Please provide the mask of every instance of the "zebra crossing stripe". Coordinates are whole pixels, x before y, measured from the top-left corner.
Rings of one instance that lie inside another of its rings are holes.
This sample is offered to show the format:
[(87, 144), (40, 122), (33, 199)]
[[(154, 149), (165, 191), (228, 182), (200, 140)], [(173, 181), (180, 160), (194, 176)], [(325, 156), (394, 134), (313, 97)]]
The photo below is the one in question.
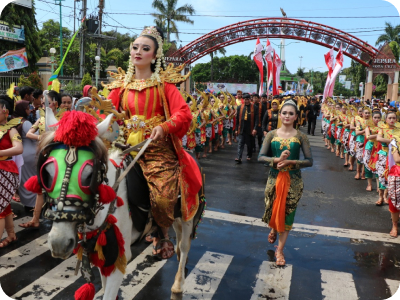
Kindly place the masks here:
[[(317, 235), (322, 235), (336, 237), (348, 238), (364, 240), (376, 241), (380, 242), (396, 244), (400, 244), (400, 239), (394, 239), (390, 237), (388, 233), (383, 233), (364, 231), (330, 227), (302, 224), (294, 223), (292, 230), (294, 232), (300, 232), (312, 234)], [(261, 227), (268, 228), (267, 224), (261, 221), (261, 218), (256, 218), (247, 216), (243, 216), (230, 214), (207, 210), (204, 216), (206, 218), (237, 223), (245, 225), (249, 225)]]
[(392, 296), (396, 294), (396, 292), (398, 292), (400, 284), (400, 281), (388, 279), (385, 279), (385, 281), (389, 288)]
[(275, 262), (270, 262), (264, 261), (261, 265), (259, 269), (259, 273), (257, 275), (257, 279), (253, 294), (250, 300), (273, 299), (288, 300), (289, 298), (290, 287), (292, 275), (292, 265), (287, 265), (283, 268), (276, 266)]
[[(153, 262), (153, 260), (150, 256), (152, 255), (152, 245), (149, 245), (146, 249), (133, 260), (128, 264), (125, 275), (120, 288), (122, 297), (122, 299), (133, 299), (147, 284), (154, 276), (165, 264), (168, 260), (157, 261)], [(96, 294), (95, 299), (103, 294), (104, 291), (101, 291)]]
[(73, 256), (64, 261), (48, 272), (32, 283), (16, 293), (16, 294), (11, 297), (14, 299), (23, 300), (54, 299), (55, 296), (65, 288), (80, 278), (80, 274), (77, 276), (74, 275), (74, 272), (76, 264), (76, 257), (74, 254)]
[(207, 251), (202, 257), (188, 276), (185, 281), (185, 287), (182, 300), (211, 299), (216, 291), (234, 256), (217, 253)]
[(343, 272), (332, 271), (328, 270), (320, 270), (321, 274), (321, 283), (323, 299), (326, 300), (344, 300), (342, 299), (351, 300), (355, 300), (359, 299), (352, 274)]
[(39, 237), (31, 242), (0, 257), (0, 277), (5, 275), (13, 271), (27, 262), (31, 260), (49, 250), (47, 242), (48, 233)]

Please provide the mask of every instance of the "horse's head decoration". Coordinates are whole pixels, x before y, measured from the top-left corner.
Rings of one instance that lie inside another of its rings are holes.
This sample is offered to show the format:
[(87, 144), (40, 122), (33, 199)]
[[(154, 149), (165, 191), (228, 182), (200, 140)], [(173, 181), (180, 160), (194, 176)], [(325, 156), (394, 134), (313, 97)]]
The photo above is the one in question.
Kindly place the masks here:
[[(92, 209), (96, 199), (99, 200), (98, 187), (104, 180), (107, 163), (107, 153), (99, 137), (106, 132), (112, 115), (108, 116), (103, 122), (96, 126), (97, 120), (93, 117), (85, 113), (74, 111), (66, 112), (58, 124), (47, 123), (50, 128), (59, 125), (53, 136), (52, 141), (48, 138), (49, 143), (42, 148), (40, 152), (37, 166), (38, 182), (45, 191), (47, 202), (49, 206), (45, 213), (45, 217), (54, 221), (75, 221), (79, 223), (90, 223), (94, 216)], [(52, 113), (49, 108), (45, 115), (52, 117)], [(69, 210), (71, 206), (80, 209)]]
[[(108, 115), (106, 119), (97, 125), (98, 121), (95, 117), (83, 112), (75, 111), (66, 112), (58, 123), (51, 109), (47, 108), (46, 113), (46, 126), (51, 130), (44, 134), (39, 145), (39, 155), (37, 167), (37, 175), (29, 179), (25, 186), (32, 191), (44, 194), (46, 206), (44, 217), (55, 222), (69, 222), (75, 229), (77, 224), (91, 224), (96, 214), (96, 210), (103, 204), (112, 200), (104, 198), (116, 197), (111, 187), (101, 184), (107, 180), (106, 176), (107, 168), (107, 151), (100, 137), (107, 133), (113, 114)], [(76, 245), (75, 231), (69, 234), (66, 232), (59, 237), (66, 240), (62, 243), (63, 250), (51, 249), (53, 256), (64, 258), (69, 256)]]

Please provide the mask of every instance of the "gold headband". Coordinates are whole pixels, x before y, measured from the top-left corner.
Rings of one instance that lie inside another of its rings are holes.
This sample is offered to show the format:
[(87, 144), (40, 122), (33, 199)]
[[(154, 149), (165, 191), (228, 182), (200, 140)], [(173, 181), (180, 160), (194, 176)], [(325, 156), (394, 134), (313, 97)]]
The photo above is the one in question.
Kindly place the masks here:
[(148, 26), (150, 27), (145, 27), (145, 29), (141, 32), (140, 36), (150, 36), (156, 39), (158, 44), (158, 49), (156, 57), (161, 57), (163, 42), (163, 40), (160, 34), (154, 26)]

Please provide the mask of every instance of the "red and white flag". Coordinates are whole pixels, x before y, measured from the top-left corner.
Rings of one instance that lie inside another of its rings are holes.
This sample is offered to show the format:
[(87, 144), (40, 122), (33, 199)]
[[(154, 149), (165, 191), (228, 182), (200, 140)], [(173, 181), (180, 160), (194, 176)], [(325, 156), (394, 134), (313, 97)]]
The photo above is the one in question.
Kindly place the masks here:
[(336, 61), (335, 66), (332, 72), (330, 80), (328, 96), (332, 97), (333, 95), (334, 88), (335, 84), (335, 81), (337, 76), (340, 72), (343, 66), (343, 60), (344, 58), (342, 50), (342, 43), (341, 45), (338, 52), (336, 57)]
[(267, 63), (267, 85), (266, 90), (267, 88), (267, 93), (269, 96), (269, 88), (271, 84), (273, 77), (273, 62), (272, 57), (273, 53), (273, 49), (269, 41), (269, 39), (267, 39), (267, 43), (264, 57)]
[(323, 98), (323, 102), (327, 96), (328, 96), (330, 84), (331, 75), (333, 71), (334, 63), (334, 52), (332, 47), (324, 56), (325, 60), (325, 61), (328, 68), (328, 74), (324, 90)]
[(262, 52), (263, 48), (261, 43), (260, 42), (259, 38), (257, 38), (256, 46), (255, 47), (253, 59), (257, 65), (260, 73), (260, 79), (261, 77), (260, 84), (260, 88), (259, 93), (261, 97), (261, 95), (263, 91), (263, 65)]
[(282, 62), (278, 54), (274, 52), (273, 71), (274, 75), (273, 76), (273, 95), (279, 95), (280, 78), (280, 74), (281, 70)]

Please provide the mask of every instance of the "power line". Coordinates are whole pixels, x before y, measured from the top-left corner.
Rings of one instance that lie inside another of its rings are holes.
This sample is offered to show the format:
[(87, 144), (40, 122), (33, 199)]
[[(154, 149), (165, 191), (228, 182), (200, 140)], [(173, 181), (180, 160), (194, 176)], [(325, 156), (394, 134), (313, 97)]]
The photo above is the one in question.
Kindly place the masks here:
[[(316, 17), (314, 16), (310, 17), (301, 16), (297, 17), (289, 17), (292, 18), (296, 18), (300, 19), (304, 18), (311, 19), (311, 18), (318, 19), (322, 18), (327, 19), (343, 19), (350, 18), (355, 19), (355, 18), (359, 19), (376, 18), (397, 18), (400, 16), (348, 16), (328, 17), (329, 16), (321, 17)], [(265, 16), (255, 16), (233, 15), (208, 15), (198, 14), (194, 14), (192, 15), (187, 15), (185, 16), (192, 17), (224, 17), (233, 18), (231, 17), (240, 18), (278, 18), (275, 16), (269, 16), (271, 17)], [(107, 14), (120, 15), (152, 15), (154, 14), (159, 15), (155, 13), (138, 13), (122, 12), (120, 13), (109, 13)]]
[[(36, 0), (38, 1), (49, 4), (55, 4), (53, 2), (49, 2), (44, 0)], [(74, 7), (63, 5), (60, 6), (71, 8), (73, 9)]]
[[(291, 10), (287, 10), (288, 12), (292, 12), (297, 11), (295, 12), (306, 11), (313, 11), (320, 10), (324, 11), (339, 10), (343, 10), (343, 8), (328, 8), (324, 9), (320, 8), (322, 9), (309, 9)], [(356, 10), (362, 9), (381, 8), (390, 8), (393, 6), (373, 6), (371, 7), (358, 7), (346, 8), (346, 10), (353, 9), (358, 9)], [(254, 10), (250, 11), (246, 11), (240, 10), (239, 11), (235, 10), (236, 11), (218, 11), (221, 12), (247, 12), (254, 12)], [(122, 10), (120, 11), (126, 12), (139, 12), (144, 10)], [(196, 11), (199, 12), (203, 12), (201, 13), (208, 12), (215, 12), (213, 11)], [(120, 10), (113, 10), (115, 11), (119, 11)], [(38, 1), (42, 1), (44, 0), (40, 0)], [(275, 11), (279, 11), (279, 12), (281, 11), (277, 10)]]
[[(126, 27), (122, 24), (110, 16), (108, 15), (111, 13), (104, 13), (104, 15), (108, 17), (120, 25), (124, 28), (129, 30), (136, 35), (138, 33), (131, 31), (133, 30), (130, 30), (134, 28), (130, 28)], [(136, 30), (141, 30), (139, 29), (133, 29)], [(114, 25), (113, 27), (115, 27)]]

